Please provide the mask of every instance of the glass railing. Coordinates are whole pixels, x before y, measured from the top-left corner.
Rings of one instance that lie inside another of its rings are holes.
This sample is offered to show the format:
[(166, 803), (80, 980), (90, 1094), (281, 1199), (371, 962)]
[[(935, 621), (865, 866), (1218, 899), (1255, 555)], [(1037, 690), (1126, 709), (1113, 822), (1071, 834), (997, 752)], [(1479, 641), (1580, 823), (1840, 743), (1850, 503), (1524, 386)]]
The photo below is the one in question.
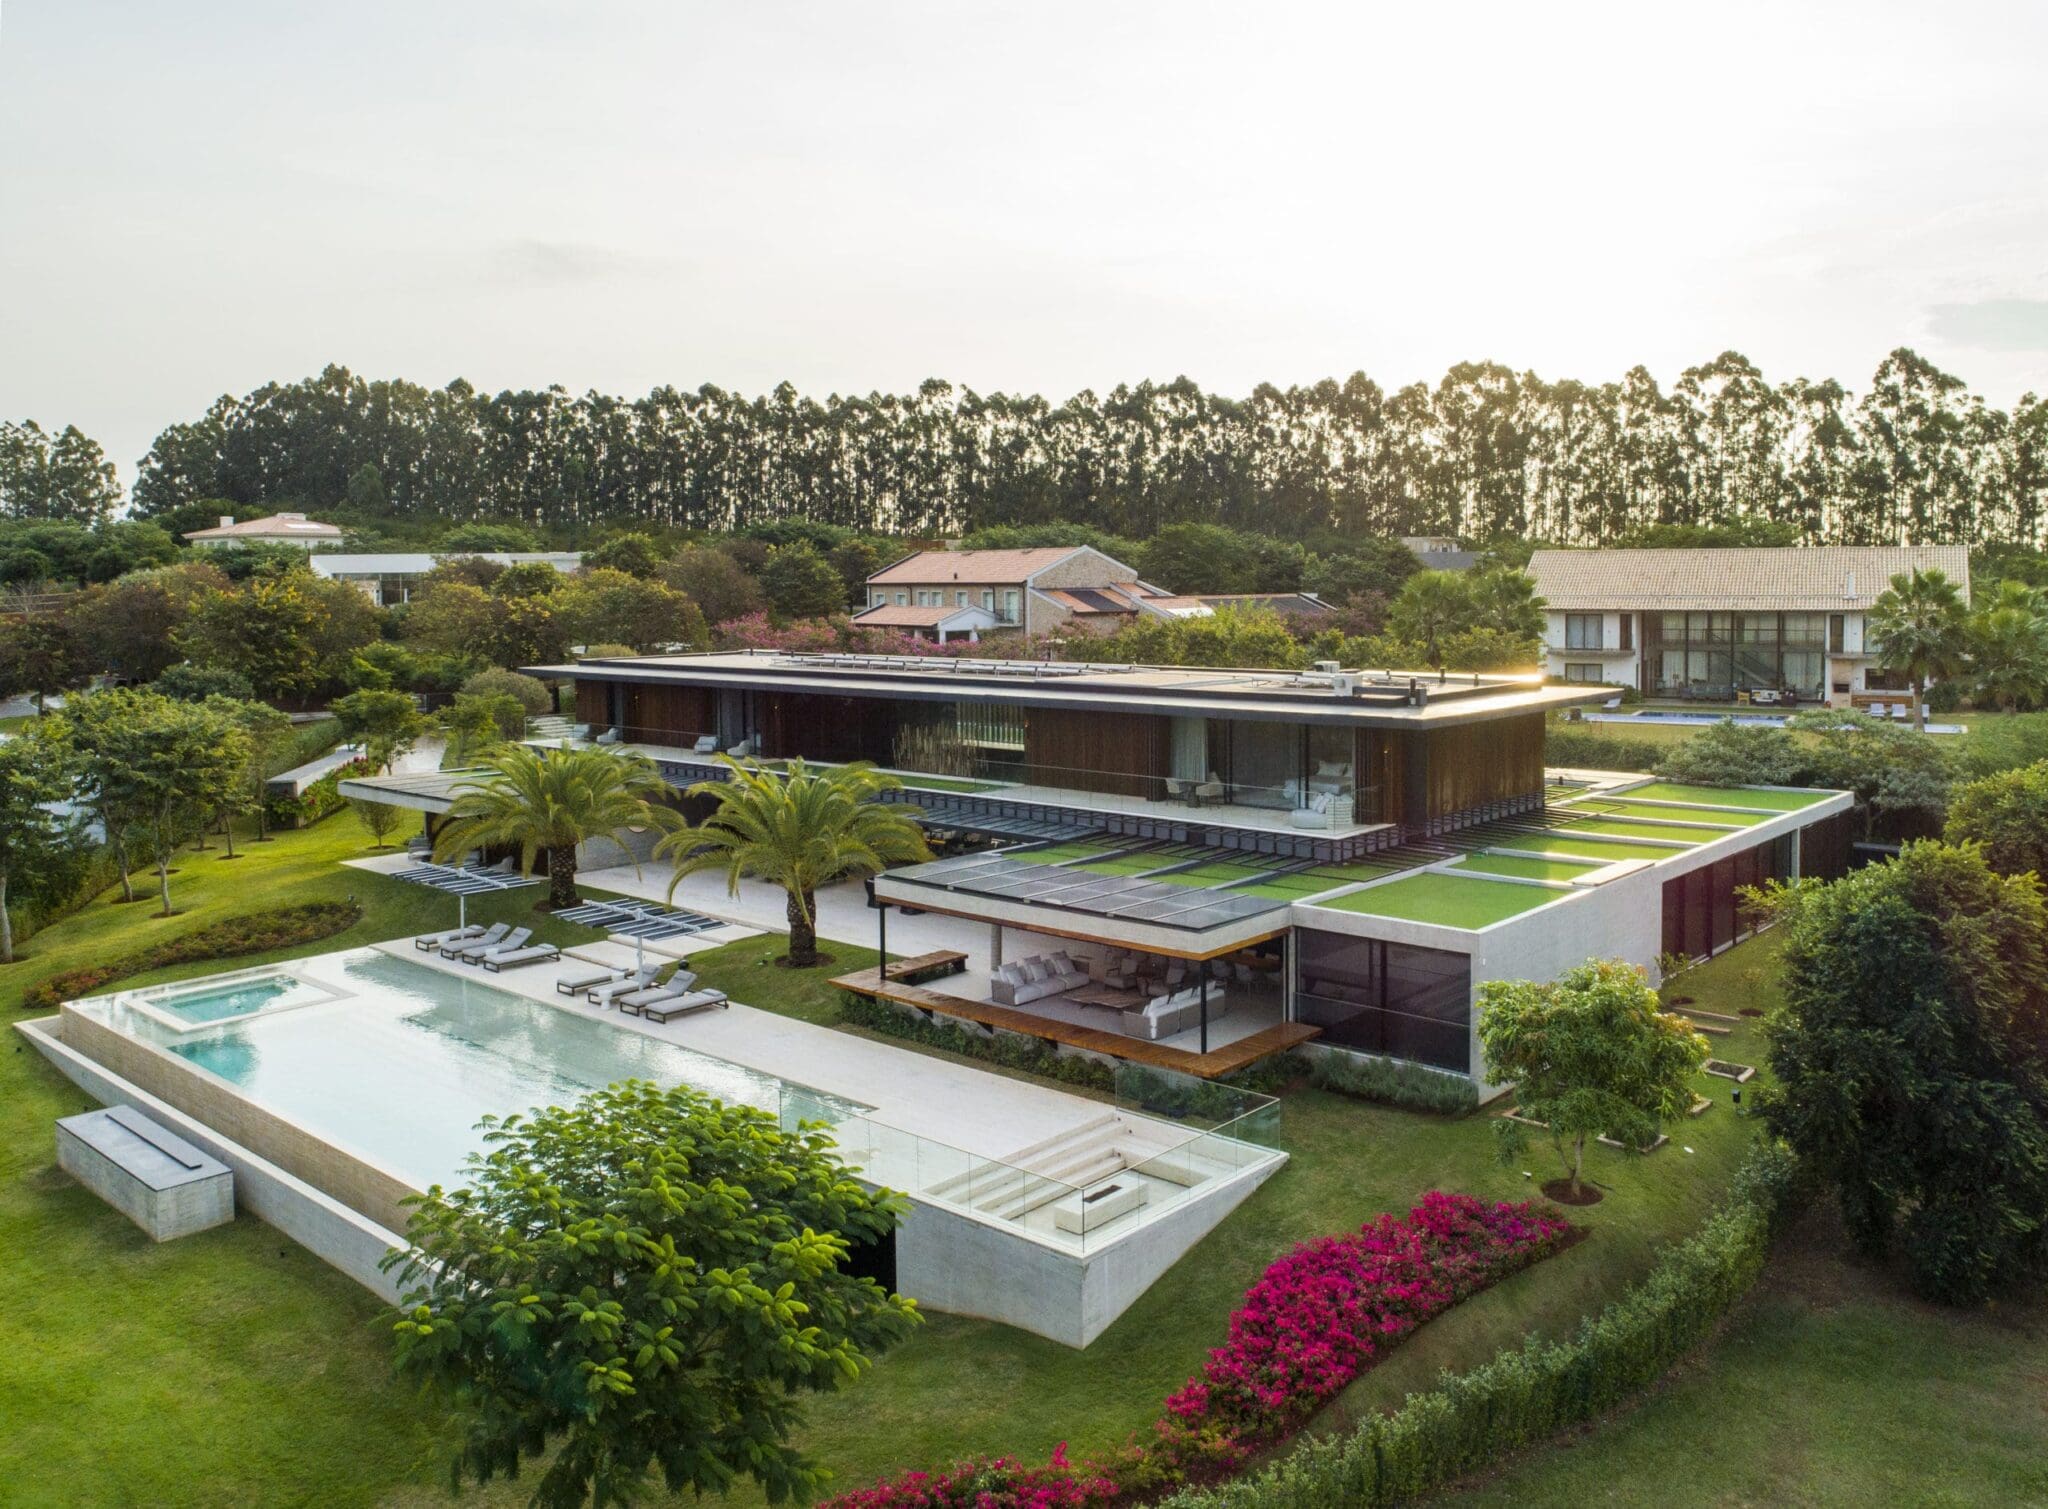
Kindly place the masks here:
[[(1126, 1066), (1118, 1072), (1116, 1103), (1130, 1132), (1159, 1150), (1136, 1162), (1118, 1145), (1118, 1167), (1068, 1179), (1013, 1161), (987, 1156), (879, 1121), (839, 1098), (784, 1083), (777, 1119), (787, 1131), (804, 1124), (825, 1125), (847, 1165), (875, 1184), (1060, 1249), (1085, 1252), (1095, 1243), (1111, 1240), (1213, 1188), (1216, 1182), (1274, 1158), (1279, 1148), (1279, 1108), (1275, 1099), (1181, 1075)], [(1088, 1163), (1111, 1157), (1082, 1146), (1045, 1155)]]
[[(956, 768), (938, 771), (876, 766), (901, 781), (909, 793), (1000, 797), (1052, 806), (1157, 817), (1186, 817), (1304, 830), (1342, 830), (1379, 822), (1380, 787), (1357, 784), (1349, 775), (1289, 777), (1279, 783), (1227, 781), (1217, 777), (1172, 777), (1057, 765), (1009, 757), (982, 749), (966, 749)], [(637, 745), (663, 758), (709, 758), (716, 753), (753, 754), (752, 750), (709, 733), (623, 724), (594, 724), (559, 718), (528, 719), (527, 742)], [(811, 766), (825, 767), (839, 762), (812, 759)]]

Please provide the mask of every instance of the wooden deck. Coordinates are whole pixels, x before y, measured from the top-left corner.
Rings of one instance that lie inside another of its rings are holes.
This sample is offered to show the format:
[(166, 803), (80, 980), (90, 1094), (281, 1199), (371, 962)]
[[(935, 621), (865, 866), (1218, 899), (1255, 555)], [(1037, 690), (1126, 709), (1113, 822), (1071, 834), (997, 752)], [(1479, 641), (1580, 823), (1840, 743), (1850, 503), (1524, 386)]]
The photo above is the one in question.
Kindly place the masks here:
[(882, 980), (872, 968), (834, 978), (831, 984), (867, 997), (885, 999), (921, 1010), (1145, 1065), (1213, 1080), (1320, 1035), (1320, 1028), (1302, 1023), (1279, 1023), (1203, 1054), (1057, 1020), (987, 1002), (974, 1001), (893, 979)]

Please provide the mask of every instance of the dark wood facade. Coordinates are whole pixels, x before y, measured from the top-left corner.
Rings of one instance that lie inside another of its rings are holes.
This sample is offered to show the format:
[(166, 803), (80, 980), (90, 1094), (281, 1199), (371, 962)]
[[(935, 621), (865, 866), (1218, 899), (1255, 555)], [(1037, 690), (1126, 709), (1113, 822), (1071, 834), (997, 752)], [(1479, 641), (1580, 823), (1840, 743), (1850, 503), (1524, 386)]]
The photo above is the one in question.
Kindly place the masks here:
[(1466, 815), (1484, 816), (1519, 802), (1540, 803), (1544, 784), (1544, 717), (1539, 713), (1417, 732), (1368, 729), (1357, 734), (1356, 774), (1360, 820), (1400, 824), (1423, 832)]
[(1153, 799), (1164, 795), (1164, 778), (1171, 774), (1171, 719), (1150, 715), (1108, 716), (1092, 711), (1030, 708), (1025, 731), (1026, 780), (1036, 784)]

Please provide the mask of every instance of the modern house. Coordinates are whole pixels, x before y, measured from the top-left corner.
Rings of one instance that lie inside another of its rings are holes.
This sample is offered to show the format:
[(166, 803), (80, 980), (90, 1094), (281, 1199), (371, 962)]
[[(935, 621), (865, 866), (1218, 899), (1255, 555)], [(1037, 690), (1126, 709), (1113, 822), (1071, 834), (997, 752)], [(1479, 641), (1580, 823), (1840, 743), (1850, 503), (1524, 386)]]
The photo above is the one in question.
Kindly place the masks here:
[[(1847, 793), (1681, 787), (1637, 775), (1563, 778), (1543, 767), (1545, 713), (1598, 698), (1602, 691), (1498, 676), (1418, 676), (1323, 667), (1311, 672), (760, 652), (586, 660), (529, 670), (574, 684), (582, 736), (646, 753), (677, 788), (726, 775), (713, 751), (818, 762), (866, 760), (895, 771), (948, 855), (876, 878), (873, 895), (883, 904), (972, 920), (991, 929), (984, 998), (884, 980), (869, 987), (908, 1009), (948, 1014), (1093, 1052), (1209, 1077), (1298, 1044), (1394, 1057), (1476, 1077), (1475, 997), (1488, 979), (1552, 977), (1589, 956), (1622, 957), (1654, 971), (1663, 955), (1709, 956), (1744, 934), (1736, 890), (1767, 878), (1838, 874), (1847, 862)], [(448, 803), (434, 777), (378, 795), (378, 780), (349, 782), (349, 792), (436, 812)]]
[(1528, 568), (1546, 605), (1546, 670), (1564, 681), (1636, 688), (1646, 696), (1726, 703), (1743, 694), (1755, 702), (1846, 705), (1910, 688), (1904, 676), (1884, 671), (1865, 619), (1895, 573), (1938, 568), (1969, 594), (1968, 553), (1964, 546), (1841, 547), (1537, 550)]
[(408, 601), (418, 582), (437, 566), (453, 559), (480, 559), (504, 566), (543, 562), (564, 574), (579, 570), (582, 560), (581, 552), (448, 552), (440, 553), (321, 553), (309, 558), (309, 566), (316, 575), (354, 584), (379, 606), (391, 607)]
[(339, 543), (344, 535), (340, 527), (310, 518), (300, 512), (283, 512), (238, 523), (232, 515), (220, 515), (217, 526), (187, 532), (183, 538), (198, 548), (267, 544), (289, 544), (308, 549)]
[(868, 579), (867, 606), (853, 621), (869, 627), (916, 627), (876, 613), (883, 609), (977, 608), (993, 617), (991, 628), (1033, 635), (1062, 630), (1108, 633), (1142, 617), (1200, 615), (1211, 611), (1196, 599), (1173, 595), (1139, 579), (1135, 569), (1090, 547), (1050, 547), (1022, 549), (921, 551), (896, 561)]
[(1479, 553), (1462, 547), (1456, 537), (1442, 536), (1401, 537), (1401, 542), (1417, 558), (1423, 569), (1434, 570), (1463, 571), (1474, 569), (1479, 562)]

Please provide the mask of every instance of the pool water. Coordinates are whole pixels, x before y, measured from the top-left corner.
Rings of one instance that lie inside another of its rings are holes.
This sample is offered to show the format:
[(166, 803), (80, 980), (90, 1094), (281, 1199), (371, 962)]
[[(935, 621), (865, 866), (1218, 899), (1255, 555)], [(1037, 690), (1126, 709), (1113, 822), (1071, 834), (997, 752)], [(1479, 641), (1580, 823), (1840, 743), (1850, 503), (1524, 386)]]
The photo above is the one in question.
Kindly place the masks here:
[(240, 983), (151, 996), (149, 1004), (186, 1022), (201, 1024), (256, 1012), (294, 991), (296, 982), (285, 975)]
[(111, 998), (82, 1004), (125, 1032), (148, 1040), (229, 1082), (254, 1102), (417, 1187), (463, 1182), (466, 1157), (485, 1146), (478, 1121), (572, 1102), (588, 1092), (630, 1078), (690, 1086), (729, 1103), (746, 1104), (791, 1119), (841, 1121), (868, 1108), (636, 1031), (572, 1013), (469, 979), (372, 950), (357, 950), (304, 965), (314, 983), (340, 993), (339, 998), (193, 1031), (176, 1032)]

